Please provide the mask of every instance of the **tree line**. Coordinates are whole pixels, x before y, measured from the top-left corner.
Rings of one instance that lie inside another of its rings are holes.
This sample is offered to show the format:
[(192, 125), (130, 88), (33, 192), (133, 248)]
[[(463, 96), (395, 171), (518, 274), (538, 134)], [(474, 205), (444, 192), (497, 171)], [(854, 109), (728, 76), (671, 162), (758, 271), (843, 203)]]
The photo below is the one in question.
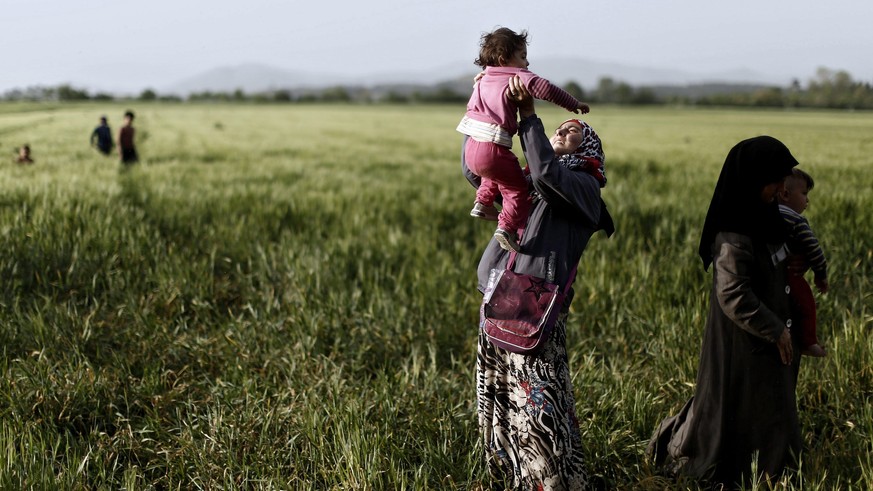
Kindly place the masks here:
[[(594, 103), (635, 105), (681, 104), (707, 106), (731, 106), (789, 108), (873, 109), (873, 87), (870, 83), (853, 80), (848, 72), (820, 68), (805, 86), (796, 78), (788, 87), (717, 84), (693, 87), (638, 87), (607, 77), (601, 78), (594, 90), (586, 90), (573, 80), (564, 85), (564, 89), (579, 99)], [(7, 101), (101, 101), (124, 100), (176, 102), (329, 103), (466, 103), (470, 92), (465, 84), (447, 83), (429, 87), (380, 87), (372, 88), (337, 86), (320, 89), (297, 90), (283, 89), (251, 93), (238, 89), (231, 92), (207, 91), (192, 93), (184, 98), (174, 94), (160, 94), (149, 88), (134, 96), (119, 97), (102, 91), (94, 94), (67, 84), (54, 87), (37, 86), (7, 91), (1, 99)]]

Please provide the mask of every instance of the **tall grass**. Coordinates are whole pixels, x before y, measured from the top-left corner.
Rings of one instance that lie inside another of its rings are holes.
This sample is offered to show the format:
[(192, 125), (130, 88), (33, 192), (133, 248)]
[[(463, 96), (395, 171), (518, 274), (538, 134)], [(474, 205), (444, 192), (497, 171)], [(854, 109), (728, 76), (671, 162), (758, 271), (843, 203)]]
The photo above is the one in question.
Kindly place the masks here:
[[(487, 489), (475, 420), (474, 371), (477, 306), (474, 269), (491, 229), (465, 216), (474, 196), (458, 170), (460, 107), (151, 105), (136, 108), (141, 165), (127, 169), (87, 148), (88, 135), (101, 113), (117, 124), (125, 107), (114, 105), (16, 105), (0, 106), (0, 147), (11, 163), (14, 146), (30, 142), (37, 163), (29, 168), (3, 163), (0, 174), (0, 487), (46, 489)], [(871, 480), (873, 309), (871, 301), (873, 117), (865, 113), (728, 111), (681, 109), (639, 110), (597, 107), (589, 119), (605, 141), (609, 182), (604, 194), (619, 228), (614, 238), (595, 237), (581, 262), (567, 340), (589, 469), (604, 489), (692, 487), (692, 483), (669, 483), (647, 464), (642, 451), (658, 420), (676, 410), (692, 392), (710, 279), (695, 254), (699, 230), (723, 157), (737, 140), (764, 133), (781, 138), (816, 179), (808, 215), (831, 260), (832, 292), (820, 297), (820, 337), (831, 353), (827, 359), (804, 360), (798, 392), (806, 450), (799, 478), (784, 484), (786, 489), (870, 488)], [(566, 115), (544, 105), (540, 110), (547, 127), (556, 126)]]

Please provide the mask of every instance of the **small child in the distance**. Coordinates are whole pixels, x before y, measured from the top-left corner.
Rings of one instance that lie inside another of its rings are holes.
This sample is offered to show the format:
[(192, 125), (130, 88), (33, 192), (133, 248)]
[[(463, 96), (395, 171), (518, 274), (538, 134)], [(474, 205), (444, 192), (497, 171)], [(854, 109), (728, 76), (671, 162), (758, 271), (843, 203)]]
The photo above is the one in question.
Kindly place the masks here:
[[(808, 193), (814, 186), (814, 181), (810, 175), (800, 169), (794, 168), (791, 175), (786, 177), (782, 191), (778, 195), (779, 209), (790, 230), (788, 246), (791, 253), (801, 255), (806, 263), (813, 270), (815, 286), (822, 293), (827, 293), (829, 286), (826, 259), (818, 240), (812, 231), (806, 218), (801, 215), (808, 205)], [(809, 356), (820, 357), (826, 356), (826, 351), (819, 343), (816, 332), (817, 328), (816, 305), (811, 288), (801, 273), (789, 271), (788, 282), (794, 312), (800, 325), (801, 332), (802, 354)]]
[[(474, 63), (484, 69), (484, 74), (475, 84), (465, 115), (456, 130), (470, 137), (465, 146), (465, 160), (470, 170), (482, 178), (471, 216), (499, 222), (494, 237), (503, 249), (519, 251), (519, 231), (526, 223), (530, 207), (528, 184), (517, 157), (511, 150), (513, 136), (517, 131), (517, 104), (509, 95), (509, 80), (517, 74), (533, 97), (555, 103), (571, 112), (587, 114), (589, 106), (547, 80), (527, 70), (527, 32), (516, 33), (509, 28), (499, 28), (481, 37), (479, 56)], [(493, 205), (498, 194), (502, 195), (502, 208), (499, 213)]]

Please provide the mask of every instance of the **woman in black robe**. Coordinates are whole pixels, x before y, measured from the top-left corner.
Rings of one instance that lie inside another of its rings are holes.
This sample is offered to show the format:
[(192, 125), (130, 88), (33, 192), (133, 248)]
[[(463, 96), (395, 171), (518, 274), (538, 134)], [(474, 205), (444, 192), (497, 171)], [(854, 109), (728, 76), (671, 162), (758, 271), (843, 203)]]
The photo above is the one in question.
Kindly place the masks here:
[(801, 439), (795, 396), (800, 355), (798, 334), (791, 330), (785, 247), (787, 232), (774, 198), (783, 181), (797, 162), (785, 145), (772, 137), (762, 136), (742, 141), (731, 149), (724, 164), (705, 220), (699, 250), (705, 269), (714, 264), (710, 306), (701, 352), (694, 395), (678, 413), (660, 424), (649, 445), (649, 454), (657, 464), (705, 482), (733, 487), (753, 480), (753, 460), (758, 478), (775, 479), (795, 463), (801, 448)]

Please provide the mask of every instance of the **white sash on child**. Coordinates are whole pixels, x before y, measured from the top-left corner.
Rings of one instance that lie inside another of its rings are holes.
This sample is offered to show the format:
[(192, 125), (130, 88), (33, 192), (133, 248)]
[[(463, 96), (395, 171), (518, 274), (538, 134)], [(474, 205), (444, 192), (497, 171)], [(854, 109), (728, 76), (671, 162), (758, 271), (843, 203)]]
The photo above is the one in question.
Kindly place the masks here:
[(475, 120), (464, 115), (456, 130), (463, 134), (467, 135), (477, 141), (487, 143), (494, 143), (507, 148), (512, 148), (512, 135), (506, 130), (499, 125), (491, 123), (487, 123)]

